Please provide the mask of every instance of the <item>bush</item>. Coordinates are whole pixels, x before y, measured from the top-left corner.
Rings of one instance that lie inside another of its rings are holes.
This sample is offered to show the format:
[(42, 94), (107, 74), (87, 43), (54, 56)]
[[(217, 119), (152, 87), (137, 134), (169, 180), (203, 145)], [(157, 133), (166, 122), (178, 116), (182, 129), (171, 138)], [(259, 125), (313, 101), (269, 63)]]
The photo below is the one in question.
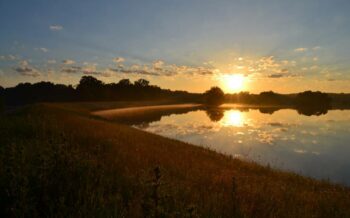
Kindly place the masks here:
[(204, 93), (205, 101), (206, 104), (208, 105), (217, 106), (222, 104), (223, 102), (224, 104), (224, 92), (218, 87), (212, 87), (212, 88)]
[(326, 114), (331, 107), (331, 99), (328, 94), (319, 92), (305, 91), (306, 92), (299, 93), (296, 97), (296, 105), (298, 112), (298, 113), (303, 114), (308, 116), (315, 115), (319, 115)]

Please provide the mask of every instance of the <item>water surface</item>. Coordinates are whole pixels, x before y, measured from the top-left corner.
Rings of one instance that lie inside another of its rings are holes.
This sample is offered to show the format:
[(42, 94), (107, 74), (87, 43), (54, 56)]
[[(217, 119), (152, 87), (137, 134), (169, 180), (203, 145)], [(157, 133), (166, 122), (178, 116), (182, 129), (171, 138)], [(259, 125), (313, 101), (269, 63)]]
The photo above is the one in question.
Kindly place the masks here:
[(304, 175), (320, 179), (328, 179), (335, 182), (350, 185), (350, 110), (330, 110), (325, 113), (312, 116), (305, 116), (292, 109), (281, 109), (277, 110), (265, 108), (256, 109), (227, 107), (219, 109), (209, 109), (193, 108), (192, 110), (161, 113), (157, 115), (153, 114), (151, 119), (145, 115), (144, 122), (138, 118), (133, 126), (149, 132), (191, 143), (197, 145), (207, 147), (216, 151), (237, 157), (252, 160), (265, 165), (269, 165), (275, 168), (292, 171)]

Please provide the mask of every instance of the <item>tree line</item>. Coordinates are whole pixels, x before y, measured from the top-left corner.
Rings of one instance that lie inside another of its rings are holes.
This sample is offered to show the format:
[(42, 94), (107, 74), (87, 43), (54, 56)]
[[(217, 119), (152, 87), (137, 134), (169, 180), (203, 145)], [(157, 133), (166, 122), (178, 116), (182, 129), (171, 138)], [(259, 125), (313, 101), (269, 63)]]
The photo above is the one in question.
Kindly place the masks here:
[[(234, 94), (226, 94), (218, 87), (213, 87), (204, 93), (204, 100), (208, 106), (217, 106), (224, 103), (234, 103), (251, 105), (260, 106), (262, 105), (267, 106), (271, 106), (288, 107), (293, 108), (297, 110), (299, 114), (310, 115), (317, 115), (326, 114), (332, 106), (332, 99), (327, 93), (308, 91), (303, 92), (295, 94), (283, 95), (285, 94), (279, 94), (271, 91), (263, 92), (259, 94), (251, 94), (247, 92), (243, 92)], [(272, 113), (279, 108), (273, 107), (267, 107), (266, 109), (262, 108), (260, 109), (262, 113)], [(214, 112), (209, 115), (216, 115)]]
[(150, 85), (150, 82), (144, 79), (140, 79), (132, 83), (129, 79), (123, 79), (116, 83), (105, 83), (92, 76), (83, 76), (80, 80), (79, 84), (75, 87), (71, 85), (55, 84), (51, 82), (25, 83), (20, 83), (14, 87), (6, 88), (0, 88), (0, 97), (3, 103), (10, 106), (14, 106), (34, 103), (39, 102), (63, 102), (86, 101), (124, 101), (147, 100), (171, 100), (185, 102), (197, 101), (200, 97), (200, 94), (196, 94), (183, 91), (172, 91), (168, 89), (163, 89), (155, 85)]
[(164, 89), (155, 85), (151, 85), (149, 81), (145, 79), (140, 79), (132, 82), (128, 79), (123, 79), (116, 83), (105, 83), (92, 76), (83, 76), (75, 88), (71, 85), (55, 84), (51, 82), (25, 83), (20, 83), (14, 87), (6, 88), (0, 87), (0, 111), (5, 105), (10, 106), (15, 106), (40, 102), (65, 102), (88, 101), (131, 101), (154, 100), (165, 100), (175, 102), (189, 102), (204, 103), (208, 106), (217, 106), (223, 103), (234, 103), (254, 105), (274, 105), (298, 108), (305, 113), (319, 111), (322, 113), (333, 105), (337, 105), (345, 108), (350, 105), (350, 95), (346, 94), (330, 94), (319, 92), (307, 91), (295, 94), (281, 94), (269, 91), (258, 94), (252, 94), (248, 92), (243, 92), (232, 94), (226, 94), (218, 87), (213, 87), (204, 93), (190, 93), (186, 91), (173, 91), (168, 89)]

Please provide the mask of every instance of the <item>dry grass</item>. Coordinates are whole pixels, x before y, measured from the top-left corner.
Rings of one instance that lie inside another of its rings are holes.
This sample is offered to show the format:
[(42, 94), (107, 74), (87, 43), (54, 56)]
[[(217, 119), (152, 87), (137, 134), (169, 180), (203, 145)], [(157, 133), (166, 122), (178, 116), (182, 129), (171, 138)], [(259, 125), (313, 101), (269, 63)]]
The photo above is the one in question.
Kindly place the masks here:
[(101, 216), (130, 217), (263, 217), (350, 217), (350, 189), (343, 187), (293, 174), (274, 170), (251, 163), (245, 162), (198, 147), (131, 128), (127, 126), (96, 119), (79, 109), (80, 113), (73, 113), (71, 108), (61, 105), (37, 105), (11, 116), (2, 118), (0, 135), (1, 151), (0, 161), (1, 185), (1, 210), (3, 215), (26, 216), (58, 216), (90, 217)]

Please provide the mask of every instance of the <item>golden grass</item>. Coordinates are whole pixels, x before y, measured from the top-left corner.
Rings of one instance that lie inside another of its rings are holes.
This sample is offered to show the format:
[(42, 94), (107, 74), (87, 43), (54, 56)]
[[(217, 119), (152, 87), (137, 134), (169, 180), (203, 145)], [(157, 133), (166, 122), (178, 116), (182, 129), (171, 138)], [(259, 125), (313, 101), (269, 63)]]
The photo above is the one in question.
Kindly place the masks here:
[[(0, 142), (4, 143), (1, 154), (2, 173), (9, 177), (2, 181), (2, 186), (14, 192), (14, 198), (20, 196), (34, 209), (30, 210), (16, 201), (15, 209), (19, 211), (35, 211), (37, 198), (30, 200), (14, 191), (3, 181), (15, 183), (14, 187), (20, 190), (24, 189), (33, 194), (45, 192), (39, 188), (33, 191), (28, 184), (18, 182), (15, 178), (25, 179), (34, 183), (42, 178), (35, 173), (31, 173), (31, 168), (40, 167), (32, 153), (46, 145), (48, 140), (57, 141), (58, 158), (62, 152), (69, 166), (59, 162), (55, 169), (65, 176), (72, 177), (69, 184), (77, 190), (61, 187), (54, 175), (45, 177), (44, 184), (58, 183), (61, 193), (56, 193), (55, 197), (65, 196), (66, 201), (75, 207), (75, 210), (70, 210), (67, 204), (65, 208), (52, 199), (45, 199), (57, 203), (49, 206), (57, 209), (51, 211), (67, 211), (57, 215), (91, 216), (95, 215), (137, 217), (143, 216), (166, 217), (285, 217), (350, 217), (350, 192), (349, 188), (300, 176), (293, 173), (283, 172), (236, 159), (196, 146), (144, 132), (127, 126), (96, 119), (84, 112), (72, 113), (71, 108), (64, 105), (37, 105), (2, 122), (10, 127), (2, 127), (3, 133)], [(20, 155), (16, 154), (11, 162), (8, 150), (20, 145), (28, 148)], [(5, 163), (23, 172), (17, 177), (11, 177), (4, 168)], [(49, 150), (44, 152), (37, 151), (47, 162), (53, 158), (45, 152), (53, 152)], [(76, 197), (71, 199), (65, 195), (68, 190), (72, 194), (81, 193)], [(90, 203), (75, 204), (82, 199), (88, 199)], [(91, 188), (82, 189), (78, 184), (84, 185)], [(66, 173), (70, 169), (79, 174)], [(103, 190), (103, 194), (98, 194), (96, 190)], [(46, 175), (45, 169), (38, 174)], [(160, 168), (160, 179), (156, 176)], [(86, 170), (80, 171), (81, 166)], [(23, 123), (23, 127), (17, 125)], [(118, 208), (117, 212), (112, 209)]]

